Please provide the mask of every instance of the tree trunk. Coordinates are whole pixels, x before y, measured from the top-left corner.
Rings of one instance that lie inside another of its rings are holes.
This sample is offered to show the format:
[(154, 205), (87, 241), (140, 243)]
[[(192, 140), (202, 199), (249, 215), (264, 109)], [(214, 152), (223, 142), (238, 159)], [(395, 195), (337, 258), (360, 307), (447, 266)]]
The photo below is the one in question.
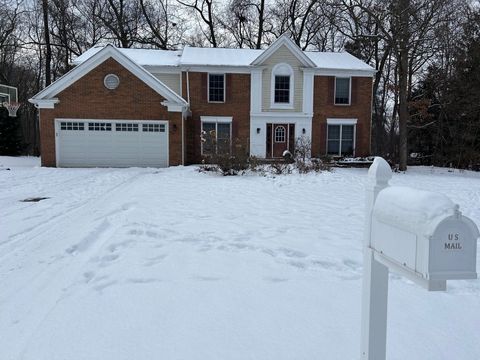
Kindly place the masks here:
[(408, 108), (408, 55), (409, 33), (408, 29), (410, 0), (400, 0), (399, 3), (400, 30), (399, 51), (399, 170), (403, 171), (407, 170), (407, 158), (408, 154), (407, 137), (407, 124), (409, 115)]
[(257, 38), (256, 49), (261, 49), (263, 34), (264, 20), (265, 0), (261, 0), (259, 6), (259, 22)]
[(48, 4), (48, 0), (42, 0), (43, 19), (44, 27), (44, 37), (46, 47), (45, 58), (45, 86), (49, 86), (51, 83), (51, 68), (52, 52), (50, 38), (49, 23)]

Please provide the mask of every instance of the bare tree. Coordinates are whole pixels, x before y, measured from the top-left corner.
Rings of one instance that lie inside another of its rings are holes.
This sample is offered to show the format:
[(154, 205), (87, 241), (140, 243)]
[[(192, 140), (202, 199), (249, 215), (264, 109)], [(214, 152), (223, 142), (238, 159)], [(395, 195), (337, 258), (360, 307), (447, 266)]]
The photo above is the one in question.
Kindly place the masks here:
[(324, 3), (317, 0), (282, 0), (277, 3), (273, 12), (275, 20), (275, 31), (277, 37), (288, 31), (295, 43), (304, 51), (315, 42), (317, 35), (322, 29), (324, 17), (326, 16)]
[(152, 45), (161, 49), (167, 49), (176, 48), (181, 42), (184, 31), (184, 25), (186, 21), (179, 16), (178, 11), (174, 5), (168, 4), (168, 0), (140, 0), (140, 6), (145, 23), (144, 30), (148, 29), (138, 37), (138, 42), (144, 44)]
[(186, 2), (178, 0), (179, 3), (188, 8), (194, 11), (195, 14), (200, 18), (200, 22), (204, 24), (207, 28), (207, 31), (200, 25), (200, 29), (212, 47), (218, 47), (219, 43), (218, 43), (216, 27), (217, 23), (215, 11), (214, 6), (214, 0), (195, 0), (192, 2)]
[(264, 43), (270, 42), (266, 38), (266, 33), (272, 31), (272, 24), (267, 18), (270, 9), (267, 8), (265, 0), (231, 0), (226, 8), (221, 20), (223, 26), (233, 38), (236, 47), (246, 47), (256, 49), (260, 49)]
[(103, 0), (100, 7), (97, 10), (96, 16), (100, 19), (108, 30), (109, 36), (113, 40), (120, 46), (124, 48), (128, 48), (132, 46), (138, 38), (138, 34), (141, 14), (139, 3), (134, 0)]
[(22, 8), (20, 7), (21, 3), (20, 1), (5, 0), (0, 0), (0, 82), (7, 83), (8, 81), (8, 72), (15, 59), (15, 55), (18, 50), (18, 30), (21, 25)]
[[(395, 121), (395, 117), (398, 112), (399, 164), (400, 169), (406, 169), (408, 150), (407, 138), (408, 134), (409, 109), (408, 104), (411, 99), (411, 93), (414, 79), (426, 69), (429, 61), (435, 56), (434, 45), (437, 40), (436, 35), (437, 30), (442, 22), (446, 21), (448, 13), (445, 9), (445, 5), (456, 0), (439, 0), (434, 2), (426, 0), (400, 0), (396, 1), (362, 0), (342, 0), (339, 4), (345, 11), (339, 30), (350, 40), (345, 47), (364, 60), (374, 65), (378, 71), (374, 81), (375, 107), (374, 122), (374, 129), (381, 129), (382, 117), (388, 104), (388, 98), (384, 91), (394, 92), (390, 99), (396, 101), (390, 114), (391, 121)], [(383, 94), (379, 99), (378, 91), (381, 87)], [(390, 130), (397, 128), (392, 124)], [(387, 73), (391, 77), (384, 77)], [(392, 65), (396, 71), (391, 70)]]

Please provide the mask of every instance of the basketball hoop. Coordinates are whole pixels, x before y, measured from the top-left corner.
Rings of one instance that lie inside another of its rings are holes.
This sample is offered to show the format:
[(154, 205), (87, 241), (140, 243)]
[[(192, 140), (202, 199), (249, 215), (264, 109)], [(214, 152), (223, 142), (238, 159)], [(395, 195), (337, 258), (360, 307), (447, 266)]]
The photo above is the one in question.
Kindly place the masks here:
[(12, 102), (8, 103), (9, 102), (4, 102), (3, 105), (8, 111), (10, 117), (15, 117), (17, 116), (17, 112), (21, 104), (16, 102)]

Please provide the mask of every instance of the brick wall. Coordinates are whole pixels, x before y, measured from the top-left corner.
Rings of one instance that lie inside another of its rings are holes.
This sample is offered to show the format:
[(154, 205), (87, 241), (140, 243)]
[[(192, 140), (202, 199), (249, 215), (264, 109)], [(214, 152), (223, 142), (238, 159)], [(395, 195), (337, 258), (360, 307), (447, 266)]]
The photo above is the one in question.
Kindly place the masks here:
[[(187, 126), (187, 163), (199, 163), (201, 160), (201, 143), (200, 139), (201, 125), (200, 116), (229, 116), (233, 117), (232, 126), (232, 135), (233, 139), (239, 139), (248, 149), (248, 142), (250, 134), (250, 74), (226, 74), (226, 97), (224, 103), (208, 103), (207, 88), (208, 74), (199, 72), (189, 72), (190, 94), (190, 99), (192, 116), (186, 120)], [(186, 85), (186, 74), (184, 73), (182, 77), (183, 85), (183, 92), (185, 99), (187, 94)]]
[[(170, 165), (181, 165), (181, 135), (182, 117), (181, 113), (169, 113), (166, 107), (160, 104), (165, 99), (131, 73), (116, 61), (110, 58), (91, 71), (66, 89), (58, 94), (59, 103), (55, 105), (55, 109), (40, 109), (40, 131), (42, 166), (55, 166), (55, 139), (54, 118), (102, 119), (151, 120), (169, 120), (169, 158)], [(112, 72), (120, 77), (120, 86), (114, 90), (107, 90), (103, 84), (104, 76)]]
[(366, 156), (370, 154), (370, 137), (371, 115), (372, 87), (372, 78), (368, 77), (352, 77), (352, 97), (350, 106), (334, 105), (334, 77), (322, 76), (315, 76), (314, 83), (314, 102), (313, 106), (314, 116), (312, 122), (312, 152), (314, 156), (322, 155), (326, 155), (327, 118), (357, 118), (356, 135), (356, 143), (355, 156)]

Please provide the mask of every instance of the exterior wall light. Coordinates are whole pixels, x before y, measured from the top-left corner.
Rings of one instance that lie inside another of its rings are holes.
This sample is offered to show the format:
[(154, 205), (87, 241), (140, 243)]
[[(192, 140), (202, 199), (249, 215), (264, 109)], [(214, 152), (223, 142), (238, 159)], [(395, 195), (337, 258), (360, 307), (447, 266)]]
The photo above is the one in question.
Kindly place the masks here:
[(256, 129), (258, 135), (259, 134), (260, 134), (261, 129), (259, 128)]

